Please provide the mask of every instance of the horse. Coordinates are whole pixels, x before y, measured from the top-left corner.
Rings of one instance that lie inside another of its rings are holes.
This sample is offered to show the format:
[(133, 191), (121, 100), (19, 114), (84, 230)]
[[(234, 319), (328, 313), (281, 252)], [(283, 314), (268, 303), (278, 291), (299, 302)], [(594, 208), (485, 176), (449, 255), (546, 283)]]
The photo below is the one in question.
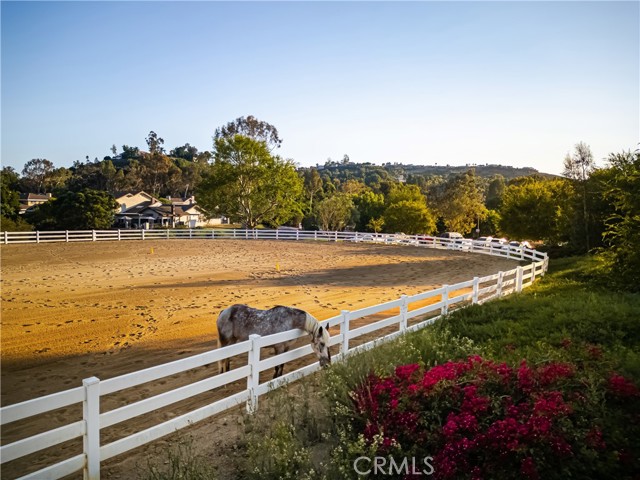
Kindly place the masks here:
[[(243, 304), (235, 304), (223, 310), (217, 318), (218, 342), (221, 347), (247, 340), (251, 334), (268, 335), (282, 332), (297, 328), (308, 332), (311, 336), (311, 347), (318, 358), (321, 367), (327, 366), (331, 361), (329, 349), (329, 335), (328, 330), (320, 325), (317, 319), (307, 312), (296, 308), (284, 306), (277, 306), (268, 310), (256, 309)], [(287, 352), (295, 340), (274, 344), (275, 355)], [(230, 358), (219, 362), (219, 370), (221, 374), (230, 369)], [(284, 363), (275, 367), (274, 379), (283, 375)]]

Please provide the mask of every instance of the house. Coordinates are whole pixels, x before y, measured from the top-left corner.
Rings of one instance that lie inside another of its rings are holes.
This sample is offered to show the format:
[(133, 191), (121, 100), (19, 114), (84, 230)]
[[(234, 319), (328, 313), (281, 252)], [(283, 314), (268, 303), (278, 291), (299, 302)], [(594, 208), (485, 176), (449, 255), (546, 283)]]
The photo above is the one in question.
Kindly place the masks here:
[(185, 225), (191, 228), (201, 227), (213, 225), (218, 225), (228, 223), (228, 219), (224, 217), (209, 217), (197, 204), (194, 196), (184, 198), (180, 197), (167, 197), (173, 206), (180, 208), (184, 214), (179, 219), (178, 225)]
[(198, 207), (193, 196), (185, 198), (173, 198), (169, 197), (163, 202), (145, 192), (141, 191), (136, 193), (124, 192), (117, 195), (116, 200), (120, 206), (119, 210), (115, 216), (115, 227), (120, 228), (174, 228), (178, 226), (186, 226), (190, 228), (226, 223), (226, 219), (222, 217), (210, 218)]
[(143, 191), (135, 193), (129, 192), (119, 192), (114, 195), (116, 201), (120, 206), (120, 211), (123, 212), (132, 207), (139, 205), (143, 203), (147, 203), (151, 206), (157, 206), (162, 204), (162, 202), (151, 195)]
[(52, 193), (39, 194), (29, 193), (24, 194), (20, 194), (19, 200), (20, 206), (19, 214), (23, 214), (27, 211), (33, 207), (40, 205), (49, 201), (52, 197)]

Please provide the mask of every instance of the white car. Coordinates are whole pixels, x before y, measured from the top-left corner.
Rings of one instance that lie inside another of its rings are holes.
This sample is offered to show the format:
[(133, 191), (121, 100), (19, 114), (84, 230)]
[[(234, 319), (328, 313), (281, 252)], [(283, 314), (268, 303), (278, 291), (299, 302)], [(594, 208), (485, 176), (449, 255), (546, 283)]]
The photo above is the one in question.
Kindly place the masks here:
[(529, 242), (525, 241), (521, 242), (515, 241), (510, 241), (508, 245), (512, 249), (510, 250), (521, 251), (525, 248), (530, 249), (532, 248)]
[(490, 245), (490, 243), (493, 239), (493, 237), (489, 236), (481, 236), (472, 242), (476, 245), (485, 247)]

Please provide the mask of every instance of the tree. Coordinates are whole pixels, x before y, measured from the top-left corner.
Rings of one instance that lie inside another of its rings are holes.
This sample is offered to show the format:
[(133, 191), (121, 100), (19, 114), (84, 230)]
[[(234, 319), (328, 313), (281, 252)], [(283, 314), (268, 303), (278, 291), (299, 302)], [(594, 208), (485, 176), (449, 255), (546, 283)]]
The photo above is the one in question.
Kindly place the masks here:
[(471, 169), (463, 174), (454, 176), (439, 188), (434, 190), (434, 201), (438, 215), (442, 220), (447, 230), (466, 234), (470, 233), (477, 224), (478, 220), (486, 219), (487, 211), (484, 201), (480, 180)]
[(373, 231), (374, 233), (378, 233), (381, 232), (384, 226), (384, 218), (381, 217), (376, 219), (372, 218), (370, 220), (367, 225), (367, 227)]
[(198, 150), (196, 147), (192, 146), (188, 143), (183, 146), (174, 148), (169, 152), (169, 156), (177, 158), (181, 158), (189, 161), (193, 161), (197, 158), (198, 154)]
[(389, 191), (385, 198), (385, 209), (383, 215), (385, 230), (388, 232), (403, 232), (408, 234), (427, 233), (432, 233), (435, 229), (435, 221), (427, 206), (426, 199), (417, 185), (398, 184), (391, 184)]
[(342, 193), (338, 193), (319, 202), (316, 206), (315, 212), (318, 226), (322, 230), (338, 231), (344, 229), (348, 224), (351, 217), (354, 206), (350, 195)]
[(387, 206), (396, 203), (404, 201), (412, 202), (425, 203), (426, 205), (426, 200), (424, 196), (417, 185), (411, 185), (399, 183), (390, 184), (390, 188), (385, 199)]
[(246, 117), (240, 117), (222, 127), (217, 128), (214, 134), (214, 141), (224, 138), (232, 138), (236, 135), (242, 135), (251, 139), (264, 142), (270, 151), (281, 146), (282, 141), (279, 136), (276, 127), (264, 121), (261, 121), (250, 115)]
[(148, 146), (150, 154), (160, 154), (164, 153), (164, 149), (162, 146), (165, 140), (158, 136), (154, 131), (150, 131), (146, 139), (146, 142)]
[(543, 240), (551, 244), (557, 244), (570, 239), (571, 223), (573, 216), (573, 204), (574, 190), (570, 182), (565, 179), (546, 180), (531, 178), (528, 181), (512, 184), (505, 191), (500, 212), (500, 230), (507, 235), (518, 240)]
[(139, 176), (142, 181), (142, 188), (157, 197), (163, 194), (169, 193), (167, 189), (170, 173), (176, 175), (175, 171), (171, 172), (172, 162), (164, 153), (164, 148), (162, 147), (164, 140), (151, 130), (146, 140), (149, 150), (149, 154), (142, 154), (140, 162)]
[(54, 165), (50, 160), (37, 158), (31, 160), (26, 163), (22, 171), (23, 181), (27, 189), (32, 191), (34, 193), (45, 193), (45, 189), (47, 180), (54, 170)]
[(425, 233), (430, 234), (435, 231), (435, 221), (425, 202), (403, 200), (396, 203), (392, 203), (385, 211), (383, 216), (385, 228), (387, 232), (403, 232), (407, 234), (414, 234)]
[(503, 176), (498, 174), (493, 177), (490, 181), (488, 185), (485, 204), (488, 210), (495, 210), (499, 209), (506, 186), (505, 180)]
[(355, 195), (359, 194), (368, 189), (365, 184), (357, 180), (353, 179), (346, 180), (341, 186), (341, 191), (346, 194)]
[[(357, 230), (362, 231), (373, 230), (370, 224), (373, 219), (381, 219), (385, 208), (385, 200), (384, 195), (368, 190), (354, 197), (353, 200), (359, 212), (359, 220), (356, 226)], [(383, 227), (380, 225), (379, 230)]]
[(68, 191), (56, 198), (36, 207), (33, 212), (28, 213), (27, 220), (39, 230), (71, 230), (94, 229), (106, 229), (112, 226), (118, 205), (113, 196), (105, 192), (89, 189), (85, 189), (78, 192)]
[(322, 192), (323, 188), (323, 182), (316, 168), (310, 168), (309, 170), (305, 170), (303, 175), (304, 177), (304, 190), (306, 195), (309, 200), (309, 211), (313, 211), (313, 201), (315, 197), (318, 193)]
[(206, 174), (198, 190), (199, 204), (210, 212), (218, 212), (251, 228), (256, 228), (260, 223), (281, 224), (299, 213), (302, 194), (302, 182), (295, 169), (293, 162), (276, 156), (272, 156), (265, 142), (256, 140), (243, 135), (235, 135), (231, 137), (220, 137), (215, 140), (215, 161)]
[(18, 175), (12, 167), (3, 167), (0, 173), (0, 212), (2, 217), (14, 220), (18, 218), (20, 207), (18, 187), (19, 181)]
[(589, 236), (589, 220), (587, 196), (587, 181), (595, 167), (592, 153), (589, 146), (582, 142), (575, 145), (575, 151), (573, 155), (567, 154), (564, 160), (564, 176), (572, 180), (578, 187), (581, 193), (582, 213), (582, 217), (580, 223), (583, 227), (586, 251), (588, 252), (591, 248), (591, 244)]
[(604, 197), (614, 206), (614, 214), (607, 220), (607, 228), (604, 235), (609, 247), (607, 254), (612, 258), (612, 272), (615, 279), (627, 289), (640, 291), (640, 150), (634, 153), (628, 152), (612, 154), (608, 158), (611, 174), (604, 192)]

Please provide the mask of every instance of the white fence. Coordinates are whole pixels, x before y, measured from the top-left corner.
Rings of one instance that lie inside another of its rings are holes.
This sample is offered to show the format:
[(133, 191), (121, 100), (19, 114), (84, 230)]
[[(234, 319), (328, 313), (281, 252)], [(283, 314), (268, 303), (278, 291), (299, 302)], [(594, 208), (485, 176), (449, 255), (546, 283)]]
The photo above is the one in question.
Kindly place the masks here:
[[(260, 373), (277, 365), (304, 357), (313, 352), (308, 345), (268, 358), (261, 358), (261, 349), (285, 341), (306, 337), (306, 332), (294, 330), (264, 337), (253, 335), (247, 341), (165, 364), (101, 381), (95, 377), (85, 379), (79, 387), (0, 408), (0, 425), (5, 425), (76, 404), (82, 404), (82, 420), (0, 446), (0, 463), (4, 464), (74, 439), (82, 439), (82, 453), (21, 477), (21, 479), (56, 479), (82, 470), (85, 479), (99, 479), (100, 463), (242, 403), (250, 413), (258, 409), (258, 398), (272, 389), (319, 370), (318, 361), (273, 380), (260, 383)], [(425, 327), (453, 308), (479, 303), (514, 292), (519, 292), (545, 273), (549, 264), (546, 254), (525, 248), (497, 247), (481, 244), (415, 236), (377, 235), (348, 232), (332, 232), (273, 230), (230, 230), (147, 230), (40, 232), (4, 232), (4, 243), (56, 242), (176, 238), (210, 238), (358, 241), (410, 244), (482, 253), (523, 261), (531, 261), (527, 265), (432, 290), (359, 310), (347, 311), (321, 322), (326, 328), (339, 327), (339, 332), (332, 333), (330, 345), (340, 345), (340, 353), (334, 360), (340, 361), (346, 356), (390, 340), (404, 333)], [(242, 354), (247, 354), (247, 363), (222, 374), (217, 374), (184, 386), (107, 411), (101, 411), (101, 397)], [(246, 378), (245, 389), (179, 416), (106, 444), (101, 444), (101, 430), (176, 403), (180, 401)], [(359, 338), (395, 326), (394, 332), (350, 348), (350, 342)], [(354, 321), (373, 315), (385, 317), (356, 327)]]

